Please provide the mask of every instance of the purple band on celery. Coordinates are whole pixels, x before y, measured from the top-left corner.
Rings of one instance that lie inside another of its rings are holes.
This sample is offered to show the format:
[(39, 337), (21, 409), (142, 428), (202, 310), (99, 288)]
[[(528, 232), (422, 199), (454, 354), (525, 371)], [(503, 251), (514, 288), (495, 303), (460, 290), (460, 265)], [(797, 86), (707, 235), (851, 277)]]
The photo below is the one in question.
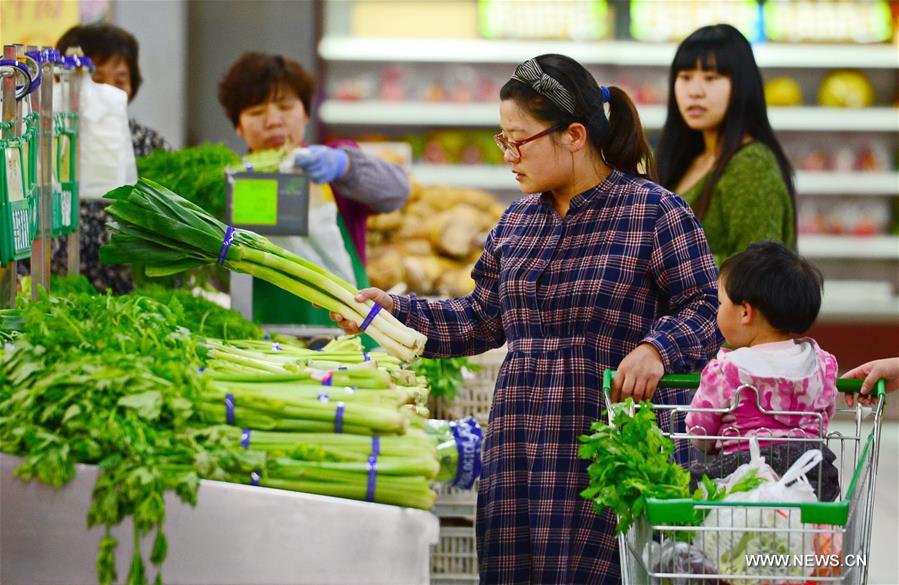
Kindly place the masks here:
[(319, 393), (317, 396), (317, 400), (318, 400), (323, 403), (327, 403), (330, 399), (329, 395), (326, 393)]
[(349, 368), (345, 366), (339, 366), (338, 369), (338, 371), (347, 371)]
[(380, 450), (380, 442), (378, 436), (372, 436), (372, 451), (370, 456), (368, 459), (368, 474), (366, 496), (366, 501), (373, 502), (375, 493), (377, 474), (377, 460)]
[(334, 428), (334, 433), (342, 433), (343, 421), (345, 406), (344, 402), (338, 402), (336, 406)]
[(322, 379), (321, 384), (323, 386), (331, 386), (332, 384), (333, 375), (333, 371), (328, 371)]
[(371, 361), (371, 357), (369, 353), (368, 352), (364, 352), (363, 357), (364, 357), (364, 361)]
[(244, 449), (249, 449), (251, 438), (251, 430), (248, 428), (244, 428), (241, 433), (241, 447)]
[(235, 416), (235, 401), (233, 393), (227, 393), (224, 400), (225, 404), (226, 414), (226, 423), (230, 425), (234, 424)]
[(203, 367), (199, 367), (198, 369), (198, 373), (202, 374), (205, 370), (205, 368)]
[(256, 486), (258, 486), (261, 479), (261, 472), (257, 470), (253, 470), (250, 474), (250, 481), (251, 485)]
[(371, 309), (368, 314), (365, 318), (360, 326), (360, 330), (365, 331), (380, 311), (381, 311), (382, 307), (379, 303), (374, 303)]
[(220, 251), (217, 263), (220, 265), (224, 264), (229, 249), (233, 242), (234, 237), (236, 230), (232, 227), (228, 225), (226, 231)]
[(481, 470), (481, 446), (483, 435), (480, 426), (473, 417), (451, 421), (450, 426), (456, 443), (458, 454), (458, 462), (456, 475), (450, 486), (465, 489), (471, 489), (475, 480), (479, 477)]
[(274, 342), (272, 345), (272, 349), (275, 351), (279, 351), (277, 352), (283, 351), (282, 347), (279, 342)]

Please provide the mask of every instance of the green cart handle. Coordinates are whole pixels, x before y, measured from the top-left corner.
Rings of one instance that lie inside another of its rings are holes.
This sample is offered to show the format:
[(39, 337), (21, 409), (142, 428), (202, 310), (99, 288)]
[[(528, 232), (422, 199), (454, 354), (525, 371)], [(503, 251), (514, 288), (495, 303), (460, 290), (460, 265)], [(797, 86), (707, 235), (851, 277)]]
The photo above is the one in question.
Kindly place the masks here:
[[(671, 388), (685, 388), (689, 389), (698, 387), (700, 378), (699, 374), (672, 374), (663, 376), (657, 385), (658, 387)], [(837, 390), (842, 393), (859, 393), (862, 385), (862, 380), (856, 379), (837, 379)], [(603, 392), (611, 393), (612, 379), (616, 371), (612, 369), (605, 369), (603, 376)], [(872, 395), (876, 397), (882, 397), (886, 394), (885, 382), (882, 378), (875, 385)]]

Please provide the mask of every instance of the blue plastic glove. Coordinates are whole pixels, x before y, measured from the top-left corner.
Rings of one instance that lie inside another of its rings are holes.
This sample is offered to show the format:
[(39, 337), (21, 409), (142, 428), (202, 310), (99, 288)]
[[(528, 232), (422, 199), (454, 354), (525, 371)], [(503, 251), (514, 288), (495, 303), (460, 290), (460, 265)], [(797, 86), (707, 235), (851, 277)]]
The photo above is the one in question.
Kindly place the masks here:
[(329, 183), (341, 177), (345, 172), (349, 163), (348, 155), (343, 150), (320, 145), (313, 145), (305, 148), (297, 149), (294, 153), (294, 165), (303, 169), (305, 173), (312, 182), (319, 184)]

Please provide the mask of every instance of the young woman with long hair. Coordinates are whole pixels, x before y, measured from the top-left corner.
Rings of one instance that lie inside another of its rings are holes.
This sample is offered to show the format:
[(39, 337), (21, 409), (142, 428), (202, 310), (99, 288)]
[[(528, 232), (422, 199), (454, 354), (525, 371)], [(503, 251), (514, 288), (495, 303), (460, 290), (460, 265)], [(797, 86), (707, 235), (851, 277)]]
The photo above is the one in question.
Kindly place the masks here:
[(796, 228), (795, 197), (791, 167), (769, 123), (760, 71), (754, 59), (751, 46), (739, 31), (730, 25), (720, 24), (700, 28), (684, 40), (677, 49), (670, 71), (667, 118), (656, 151), (660, 184), (682, 196), (691, 206), (702, 224), (717, 263), (744, 249), (748, 244), (761, 240), (778, 240), (795, 247)]

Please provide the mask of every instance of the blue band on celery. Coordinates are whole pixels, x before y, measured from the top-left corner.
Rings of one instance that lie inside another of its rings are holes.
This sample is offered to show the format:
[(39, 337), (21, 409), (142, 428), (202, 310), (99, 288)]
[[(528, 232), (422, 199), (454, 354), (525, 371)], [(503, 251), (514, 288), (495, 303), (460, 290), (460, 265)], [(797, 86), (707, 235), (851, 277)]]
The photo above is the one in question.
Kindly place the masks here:
[(251, 430), (248, 428), (244, 428), (241, 433), (241, 447), (244, 449), (249, 449), (251, 438)]
[(480, 426), (474, 418), (470, 417), (450, 422), (450, 426), (456, 443), (458, 454), (457, 473), (450, 486), (465, 489), (471, 489), (475, 480), (479, 477), (481, 470), (481, 446), (483, 435)]
[(338, 369), (338, 371), (347, 371), (349, 368), (345, 366), (339, 366)]
[(234, 424), (235, 416), (235, 401), (233, 393), (227, 393), (224, 400), (225, 404), (226, 414), (226, 423), (230, 425)]
[(283, 351), (282, 347), (279, 342), (274, 342), (272, 345), (272, 349), (275, 351), (279, 351), (277, 352)]
[(218, 258), (217, 264), (221, 265), (224, 264), (229, 249), (233, 242), (236, 231), (232, 226), (228, 226), (225, 234)]
[(331, 386), (332, 384), (333, 375), (333, 371), (328, 371), (324, 376), (322, 379), (321, 384), (323, 386)]
[(334, 433), (342, 433), (343, 425), (343, 420), (345, 408), (344, 402), (338, 402), (336, 406), (334, 428)]
[(317, 396), (317, 400), (318, 400), (323, 403), (327, 403), (330, 399), (329, 395), (326, 393), (319, 393)]
[(368, 459), (368, 475), (366, 495), (366, 501), (373, 502), (375, 493), (377, 474), (377, 461), (380, 451), (380, 441), (378, 436), (372, 436), (372, 447), (371, 454)]
[(371, 357), (369, 353), (367, 352), (365, 352), (363, 353), (364, 361), (371, 361)]
[(198, 369), (198, 373), (201, 374), (205, 371), (205, 368), (203, 367), (199, 367)]
[(374, 303), (371, 309), (368, 314), (365, 318), (360, 326), (360, 330), (365, 331), (380, 311), (381, 311), (382, 307), (379, 303)]
[(253, 470), (250, 474), (250, 484), (254, 486), (258, 486), (260, 482), (261, 478), (261, 472), (258, 470)]

